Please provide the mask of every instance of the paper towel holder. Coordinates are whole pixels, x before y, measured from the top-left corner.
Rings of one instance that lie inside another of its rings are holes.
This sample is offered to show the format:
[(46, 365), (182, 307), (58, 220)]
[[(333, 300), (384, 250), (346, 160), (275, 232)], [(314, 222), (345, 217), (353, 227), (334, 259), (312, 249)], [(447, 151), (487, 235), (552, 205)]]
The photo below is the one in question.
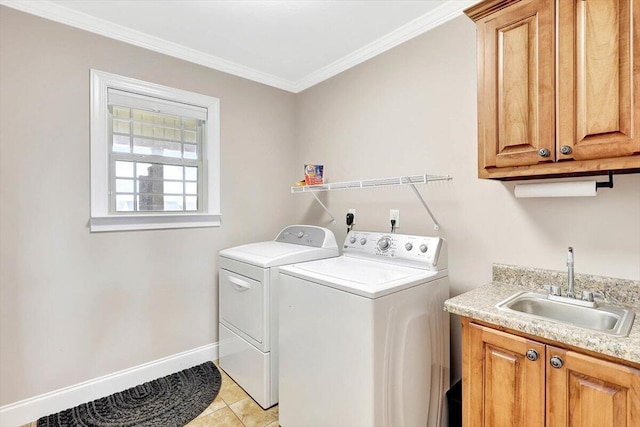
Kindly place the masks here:
[(596, 196), (599, 188), (613, 188), (613, 171), (608, 171), (609, 180), (604, 182), (599, 182), (595, 180), (585, 181), (573, 181), (551, 182), (528, 184), (516, 184), (514, 188), (514, 194), (516, 198), (537, 198), (560, 197), (573, 197)]
[(596, 191), (600, 188), (613, 188), (613, 171), (608, 171), (608, 181), (604, 182), (596, 182)]

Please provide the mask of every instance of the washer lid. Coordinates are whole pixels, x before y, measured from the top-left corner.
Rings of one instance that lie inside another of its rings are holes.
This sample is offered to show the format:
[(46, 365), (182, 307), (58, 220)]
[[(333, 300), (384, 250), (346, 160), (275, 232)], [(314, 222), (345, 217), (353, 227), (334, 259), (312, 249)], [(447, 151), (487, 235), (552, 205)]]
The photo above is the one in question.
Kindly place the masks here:
[(448, 275), (447, 270), (435, 271), (430, 271), (385, 263), (371, 261), (350, 257), (341, 256), (336, 258), (331, 258), (281, 267), (281, 273), (292, 276), (368, 298), (376, 298), (429, 281)]
[(220, 256), (244, 262), (264, 268), (331, 257), (337, 257), (339, 254), (337, 248), (320, 248), (295, 244), (272, 241), (266, 241), (234, 247), (220, 251)]

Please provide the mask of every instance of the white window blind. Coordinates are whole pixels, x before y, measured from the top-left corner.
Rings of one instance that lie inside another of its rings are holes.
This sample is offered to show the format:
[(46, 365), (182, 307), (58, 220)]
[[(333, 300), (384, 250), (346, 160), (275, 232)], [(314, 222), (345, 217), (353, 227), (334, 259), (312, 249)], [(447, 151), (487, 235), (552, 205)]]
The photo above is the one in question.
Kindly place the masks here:
[(184, 116), (200, 120), (207, 120), (207, 109), (197, 106), (149, 96), (120, 90), (112, 88), (108, 88), (108, 103), (111, 105), (127, 105), (134, 108), (144, 110), (160, 112), (171, 115)]

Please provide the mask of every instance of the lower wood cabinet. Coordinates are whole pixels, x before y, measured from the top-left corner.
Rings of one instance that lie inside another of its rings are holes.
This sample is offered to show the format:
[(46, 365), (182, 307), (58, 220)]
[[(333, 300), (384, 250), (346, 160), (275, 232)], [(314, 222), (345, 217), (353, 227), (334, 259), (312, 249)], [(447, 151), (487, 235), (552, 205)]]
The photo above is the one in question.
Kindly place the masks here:
[(489, 427), (514, 426), (560, 426), (635, 427), (640, 426), (640, 370), (628, 366), (557, 347), (520, 336), (473, 323), (468, 319), (463, 319), (462, 339), (463, 353), (463, 423), (465, 427), (485, 426)]

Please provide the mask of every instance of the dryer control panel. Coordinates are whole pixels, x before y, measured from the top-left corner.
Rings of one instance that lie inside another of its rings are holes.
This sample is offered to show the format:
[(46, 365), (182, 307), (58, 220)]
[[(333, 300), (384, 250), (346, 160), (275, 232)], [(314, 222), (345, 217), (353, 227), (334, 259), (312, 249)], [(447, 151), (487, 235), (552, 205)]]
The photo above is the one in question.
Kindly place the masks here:
[(279, 233), (275, 240), (276, 241), (286, 243), (303, 245), (320, 248), (337, 248), (337, 246), (334, 235), (330, 230), (320, 227), (308, 225), (293, 225), (285, 228)]
[(396, 234), (397, 233), (387, 233), (360, 231), (349, 231), (343, 247), (344, 255), (374, 260), (430, 270), (441, 270), (447, 268), (447, 260), (446, 241), (440, 237)]

